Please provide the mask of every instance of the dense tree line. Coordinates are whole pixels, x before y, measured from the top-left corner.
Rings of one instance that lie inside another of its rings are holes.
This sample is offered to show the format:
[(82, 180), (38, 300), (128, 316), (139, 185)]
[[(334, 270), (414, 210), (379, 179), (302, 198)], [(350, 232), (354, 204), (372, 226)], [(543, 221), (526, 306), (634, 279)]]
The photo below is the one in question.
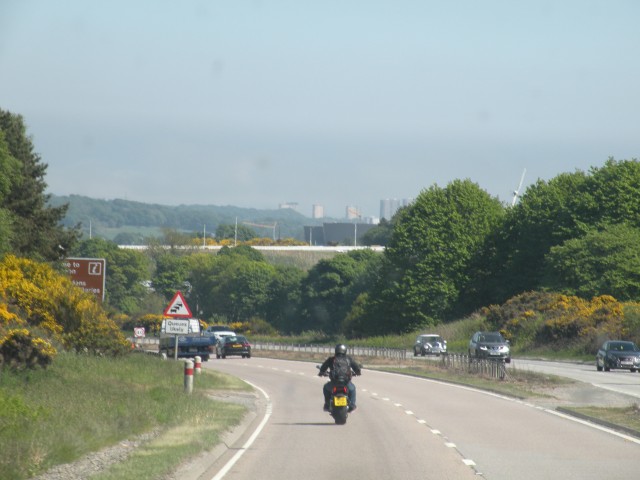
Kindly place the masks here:
[(434, 186), (424, 190), (411, 205), (399, 211), (392, 220), (386, 250), (382, 255), (366, 250), (341, 254), (319, 262), (308, 271), (268, 264), (259, 252), (248, 247), (224, 248), (218, 255), (180, 253), (162, 250), (152, 254), (151, 287), (166, 300), (177, 290), (187, 290), (187, 297), (205, 319), (214, 318), (230, 321), (246, 321), (257, 317), (284, 333), (306, 331), (340, 332), (354, 336), (405, 332), (459, 318), (488, 305), (502, 303), (519, 294), (530, 291), (550, 291), (587, 298), (608, 295), (623, 300), (640, 300), (640, 165), (636, 160), (620, 161), (609, 159), (602, 167), (571, 174), (562, 174), (547, 182), (539, 180), (525, 192), (515, 206), (505, 205), (469, 180), (456, 180), (444, 187)]
[[(206, 320), (262, 322), (284, 333), (306, 331), (340, 332), (353, 336), (406, 332), (459, 318), (487, 305), (500, 304), (526, 292), (546, 291), (586, 298), (610, 296), (623, 301), (640, 300), (640, 164), (637, 160), (609, 161), (586, 172), (563, 173), (548, 181), (539, 180), (527, 189), (515, 206), (505, 205), (469, 180), (456, 180), (443, 187), (434, 185), (422, 191), (413, 203), (397, 212), (394, 218), (371, 231), (368, 242), (387, 245), (382, 255), (366, 250), (340, 254), (317, 263), (308, 270), (273, 264), (247, 245), (223, 249), (216, 255), (150, 245), (146, 252), (119, 249), (115, 243), (97, 239), (78, 242), (78, 230), (61, 225), (67, 205), (49, 206), (44, 179), (46, 166), (37, 155), (20, 116), (0, 111), (0, 255), (8, 253), (51, 262), (70, 255), (107, 258), (106, 306), (109, 312), (135, 316), (161, 309), (177, 290), (183, 291), (198, 316)], [(128, 205), (117, 205), (126, 222)], [(221, 225), (220, 236), (229, 235), (230, 229)], [(185, 239), (176, 238), (170, 245), (179, 244)], [(167, 236), (180, 233), (167, 229)]]
[[(221, 225), (233, 226), (237, 223), (239, 229), (246, 228), (241, 222), (245, 221), (267, 225), (276, 224), (276, 237), (281, 238), (293, 238), (302, 239), (304, 225), (315, 224), (317, 222), (292, 209), (263, 210), (228, 206), (202, 205), (182, 205), (176, 206), (149, 204), (122, 199), (104, 200), (75, 195), (68, 196), (52, 196), (49, 203), (54, 206), (69, 205), (62, 223), (67, 226), (74, 226), (81, 223), (86, 231), (90, 220), (96, 232), (102, 227), (114, 228), (127, 227), (161, 227), (180, 231), (195, 232), (211, 234)], [(258, 233), (264, 236), (272, 237), (272, 232), (265, 228), (259, 228)]]

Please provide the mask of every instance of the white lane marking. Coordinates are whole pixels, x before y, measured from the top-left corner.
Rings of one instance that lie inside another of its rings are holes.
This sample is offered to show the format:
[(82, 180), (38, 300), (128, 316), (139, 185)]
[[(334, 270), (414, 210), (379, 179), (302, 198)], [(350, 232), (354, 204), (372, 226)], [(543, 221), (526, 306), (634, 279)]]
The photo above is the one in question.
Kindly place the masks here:
[(261, 422), (247, 441), (227, 463), (211, 480), (222, 480), (225, 476), (233, 466), (253, 443), (265, 426), (269, 419), (272, 413), (272, 406), (269, 395), (261, 388), (248, 382), (245, 382), (260, 391), (267, 401), (267, 405), (265, 410), (265, 414)]
[(463, 459), (463, 463), (468, 466), (474, 466), (476, 465), (474, 461), (470, 459)]
[[(624, 439), (636, 444), (640, 445), (640, 439), (585, 420), (542, 407), (531, 404), (530, 408), (534, 408), (562, 418), (571, 421), (599, 430)], [(468, 386), (462, 385), (421, 377), (410, 377), (412, 378), (427, 382), (443, 384), (453, 388), (471, 391), (512, 402), (520, 403), (529, 406), (528, 402), (523, 402), (518, 399), (504, 395)], [(397, 373), (378, 371), (376, 373), (384, 375), (398, 375)]]
[(546, 409), (542, 409), (546, 412), (557, 416), (566, 419), (576, 422), (619, 437), (636, 444), (640, 445), (640, 439), (614, 430), (597, 424), (592, 423), (588, 421), (569, 415), (563, 414), (562, 412)]
[(410, 410), (405, 410), (405, 414), (410, 415), (414, 415), (414, 413)]
[(445, 446), (449, 448), (456, 448), (456, 444), (451, 442), (445, 442)]

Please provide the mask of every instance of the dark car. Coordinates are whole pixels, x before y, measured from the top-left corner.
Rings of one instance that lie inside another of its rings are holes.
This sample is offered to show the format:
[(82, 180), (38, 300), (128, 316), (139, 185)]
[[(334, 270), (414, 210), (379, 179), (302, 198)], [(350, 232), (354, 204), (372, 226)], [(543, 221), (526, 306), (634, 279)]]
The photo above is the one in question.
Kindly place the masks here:
[(510, 345), (509, 341), (504, 338), (500, 332), (489, 332), (479, 331), (474, 333), (470, 340), (468, 351), (470, 357), (474, 357), (480, 359), (488, 359), (503, 360), (507, 363), (511, 363)]
[(239, 355), (243, 358), (251, 358), (251, 346), (246, 337), (239, 335), (224, 336), (216, 343), (216, 358), (225, 358), (230, 355)]
[(435, 355), (446, 354), (447, 349), (446, 342), (440, 335), (434, 334), (422, 334), (417, 336), (413, 347), (414, 355), (415, 356)]
[(598, 371), (609, 371), (612, 369), (627, 369), (633, 372), (640, 370), (640, 350), (633, 342), (616, 340), (611, 340), (603, 343), (596, 355), (596, 367)]

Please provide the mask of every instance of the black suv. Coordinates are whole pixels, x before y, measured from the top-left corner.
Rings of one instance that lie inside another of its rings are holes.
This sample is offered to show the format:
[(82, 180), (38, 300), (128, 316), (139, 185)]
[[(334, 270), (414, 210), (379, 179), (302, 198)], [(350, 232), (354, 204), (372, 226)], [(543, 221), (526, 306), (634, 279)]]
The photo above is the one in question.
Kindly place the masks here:
[(507, 363), (511, 362), (510, 343), (502, 336), (500, 332), (489, 332), (479, 331), (474, 333), (470, 340), (468, 351), (470, 357), (503, 360)]

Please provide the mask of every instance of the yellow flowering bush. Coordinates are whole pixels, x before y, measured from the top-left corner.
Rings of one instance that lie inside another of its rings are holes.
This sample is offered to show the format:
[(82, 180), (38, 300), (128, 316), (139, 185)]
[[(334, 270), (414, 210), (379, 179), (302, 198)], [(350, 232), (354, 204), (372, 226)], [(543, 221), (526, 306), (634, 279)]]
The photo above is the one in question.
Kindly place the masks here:
[(5, 303), (0, 303), (0, 328), (7, 325), (12, 324), (20, 324), (24, 323), (22, 319), (16, 314), (9, 310), (9, 306)]
[(610, 295), (604, 295), (588, 299), (548, 292), (527, 292), (510, 299), (502, 305), (492, 305), (481, 310), (485, 317), (490, 328), (503, 331), (505, 336), (521, 347), (534, 348), (538, 345), (542, 346), (558, 342), (566, 343), (577, 342), (585, 346), (589, 353), (601, 343), (603, 338), (619, 338), (640, 341), (640, 306), (632, 302), (620, 302)]
[(133, 327), (145, 327), (145, 334), (152, 335), (160, 332), (163, 316), (162, 314), (145, 314), (140, 317), (134, 321)]
[[(50, 265), (23, 258), (7, 255), (0, 262), (0, 335), (7, 329), (22, 325), (27, 331), (36, 329), (44, 335), (61, 344), (66, 348), (78, 351), (102, 354), (120, 354), (127, 350), (128, 344), (119, 328), (107, 315), (94, 296), (73, 285), (68, 277), (55, 271)], [(28, 358), (30, 348), (34, 348), (46, 356), (49, 351), (45, 343), (28, 341), (21, 337), (25, 342), (11, 343), (6, 345), (22, 345), (25, 350), (22, 355)]]
[(0, 339), (0, 357), (2, 365), (17, 370), (33, 369), (37, 367), (45, 368), (51, 364), (57, 352), (50, 342), (41, 338), (34, 338), (26, 328), (9, 330), (4, 337)]

